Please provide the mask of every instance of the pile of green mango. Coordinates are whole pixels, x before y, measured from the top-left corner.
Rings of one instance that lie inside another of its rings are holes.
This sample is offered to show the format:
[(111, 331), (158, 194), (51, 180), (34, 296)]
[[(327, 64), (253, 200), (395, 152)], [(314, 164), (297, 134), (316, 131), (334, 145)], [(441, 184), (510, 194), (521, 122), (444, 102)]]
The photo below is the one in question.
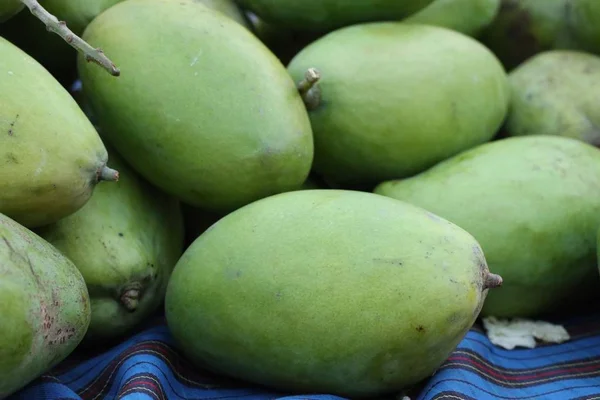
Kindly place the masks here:
[(397, 395), (418, 387), (440, 367), (480, 317), (544, 318), (598, 303), (600, 288), (600, 92), (600, 6), (596, 0), (94, 0), (8, 0), (0, 4), (0, 315), (0, 400), (13, 395), (84, 347), (125, 339), (156, 314), (163, 316), (179, 350), (197, 368), (292, 394), (327, 393), (355, 399)]

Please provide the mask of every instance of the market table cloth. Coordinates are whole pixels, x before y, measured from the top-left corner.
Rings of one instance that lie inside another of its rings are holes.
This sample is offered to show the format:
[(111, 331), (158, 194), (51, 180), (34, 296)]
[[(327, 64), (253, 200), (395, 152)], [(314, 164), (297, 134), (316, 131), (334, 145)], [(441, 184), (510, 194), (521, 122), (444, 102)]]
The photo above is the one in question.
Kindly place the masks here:
[[(106, 399), (127, 400), (228, 400), (232, 399), (255, 400), (295, 399), (318, 400), (342, 400), (344, 398), (326, 394), (286, 394), (213, 375), (192, 366), (176, 348), (162, 317), (158, 317), (148, 324), (142, 331), (107, 349), (89, 349), (78, 351), (49, 373), (41, 377), (13, 396), (9, 400), (102, 400)], [(410, 394), (411, 400), (477, 400), (496, 399), (585, 400), (600, 399), (600, 314), (589, 314), (585, 316), (550, 322), (564, 324), (572, 339), (562, 344), (542, 344), (534, 349), (505, 350), (492, 344), (479, 324), (475, 325), (453, 353), (435, 374)]]

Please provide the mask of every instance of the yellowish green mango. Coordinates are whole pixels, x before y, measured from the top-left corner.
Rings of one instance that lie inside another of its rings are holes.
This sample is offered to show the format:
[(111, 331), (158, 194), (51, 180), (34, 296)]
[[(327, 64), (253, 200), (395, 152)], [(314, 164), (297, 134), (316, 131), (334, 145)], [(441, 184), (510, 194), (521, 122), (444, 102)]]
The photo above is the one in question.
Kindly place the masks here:
[(91, 299), (92, 318), (86, 339), (109, 339), (128, 333), (156, 310), (163, 301), (167, 283), (172, 270), (183, 251), (183, 221), (179, 202), (147, 183), (121, 159), (113, 149), (109, 147), (112, 163), (120, 170), (120, 181), (113, 184), (100, 186), (85, 206), (75, 213), (53, 224), (37, 230), (39, 235), (57, 248), (77, 266), (87, 285)]
[(296, 81), (301, 79), (307, 69), (313, 67), (320, 72), (321, 78), (316, 87), (320, 92), (320, 103), (309, 104), (315, 144), (314, 170), (327, 179), (328, 183), (344, 186), (376, 184), (384, 180), (411, 176), (459, 152), (490, 140), (496, 134), (506, 115), (509, 101), (509, 91), (506, 73), (496, 57), (475, 39), (447, 28), (398, 22), (382, 22), (356, 25), (337, 30), (313, 42), (302, 50), (288, 65), (289, 72)]
[(90, 322), (90, 305), (89, 296), (84, 280), (75, 266), (56, 249), (31, 231), (0, 213), (0, 399), (3, 399), (25, 386), (67, 357), (78, 346), (85, 334)]
[(295, 0), (237, 0), (237, 3), (267, 22), (297, 30), (310, 31), (329, 31), (346, 26), (365, 22), (387, 20), (399, 20), (419, 11), (430, 4), (435, 0)]
[(598, 100), (600, 96), (600, 57), (589, 53), (569, 50), (550, 50), (536, 55), (526, 61), (509, 74), (512, 101), (506, 123), (506, 132), (512, 136), (535, 135), (556, 135), (570, 137), (581, 140), (596, 146), (600, 146), (600, 113), (598, 109)]
[(492, 291), (487, 298), (481, 314), (486, 316), (509, 317), (532, 317), (551, 312), (564, 301), (576, 295), (584, 296), (587, 281), (598, 281), (598, 271), (596, 265), (596, 232), (600, 223), (600, 150), (579, 140), (558, 136), (543, 135), (506, 138), (479, 146), (453, 157), (414, 177), (381, 183), (373, 192), (422, 207), (460, 226), (472, 234), (481, 245), (491, 270), (501, 275), (505, 281), (502, 288)]
[(338, 190), (302, 190), (272, 196), (242, 207), (219, 220), (195, 240), (178, 262), (168, 286), (165, 302), (167, 323), (179, 347), (195, 364), (213, 371), (284, 391), (308, 393), (321, 392), (357, 398), (394, 393), (431, 375), (462, 339), (477, 317), (489, 289), (501, 285), (501, 278), (489, 272), (484, 255), (477, 241), (463, 229), (422, 209), (403, 202), (366, 192)]
[(107, 151), (96, 130), (71, 96), (39, 63), (4, 38), (0, 38), (0, 101), (0, 212), (31, 228), (53, 223), (75, 212), (87, 202), (97, 184), (102, 180), (117, 180), (118, 173), (107, 166)]
[(83, 37), (98, 44), (113, 56), (124, 74), (117, 80), (80, 59), (79, 67), (84, 93), (106, 139), (149, 182), (189, 204), (214, 212), (227, 212), (266, 196), (300, 187), (310, 171), (313, 155), (312, 132), (307, 112), (294, 82), (278, 59), (247, 29), (221, 13), (191, 0), (129, 0), (114, 6), (97, 17), (86, 29)]
[(452, 29), (470, 36), (478, 36), (480, 32), (492, 22), (498, 13), (501, 0), (434, 0), (433, 3), (416, 13), (403, 20), (405, 22), (434, 25)]

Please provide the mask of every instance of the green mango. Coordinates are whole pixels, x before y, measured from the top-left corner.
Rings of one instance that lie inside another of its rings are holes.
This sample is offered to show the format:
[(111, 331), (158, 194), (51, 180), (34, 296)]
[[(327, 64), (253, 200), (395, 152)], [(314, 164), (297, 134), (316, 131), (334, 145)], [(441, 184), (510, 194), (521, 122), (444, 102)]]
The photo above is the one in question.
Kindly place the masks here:
[(377, 186), (373, 192), (420, 206), (460, 226), (472, 234), (482, 246), (491, 269), (505, 278), (503, 287), (490, 293), (483, 307), (482, 315), (502, 317), (533, 317), (549, 313), (567, 299), (581, 292), (587, 281), (597, 281), (596, 256), (596, 231), (600, 223), (600, 159), (600, 150), (579, 140), (557, 136), (542, 135), (506, 138), (479, 146), (447, 160), (416, 176), (407, 179), (384, 182)]
[(569, 23), (570, 6), (577, 0), (502, 0), (500, 9), (494, 21), (486, 27), (480, 36), (480, 40), (497, 55), (507, 70), (511, 70), (535, 54), (552, 49), (575, 49), (579, 47), (572, 35), (573, 30)]
[(493, 21), (498, 13), (500, 6), (500, 0), (435, 0), (430, 5), (402, 21), (409, 23), (428, 24), (452, 29), (470, 36), (476, 37), (486, 27)]
[(0, 4), (0, 24), (8, 20), (20, 12), (26, 6), (19, 0), (3, 0)]
[(90, 306), (89, 295), (83, 278), (75, 266), (56, 249), (31, 231), (0, 213), (0, 314), (2, 318), (0, 325), (0, 400), (19, 390), (66, 358), (78, 346), (85, 334), (90, 322)]
[(313, 155), (312, 131), (306, 109), (293, 81), (282, 64), (250, 31), (219, 12), (201, 5), (193, 0), (130, 0), (118, 4), (97, 17), (86, 29), (83, 37), (99, 44), (106, 52), (110, 52), (124, 73), (118, 80), (80, 59), (79, 67), (84, 93), (105, 137), (140, 174), (153, 184), (188, 204), (218, 213), (226, 212), (266, 196), (300, 187), (310, 171)]
[(52, 223), (75, 212), (87, 202), (99, 181), (117, 179), (118, 173), (107, 166), (107, 152), (96, 130), (71, 96), (41, 65), (17, 47), (0, 37), (0, 93), (4, 93), (0, 100), (0, 212), (30, 228)]
[(396, 392), (431, 375), (454, 349), (475, 321), (489, 289), (501, 285), (501, 277), (490, 273), (479, 245), (470, 234), (453, 224), (410, 204), (365, 192), (338, 190), (302, 190), (275, 195), (252, 203), (225, 216), (196, 239), (177, 263), (167, 289), (165, 305), (167, 323), (179, 347), (197, 365), (215, 372), (285, 391), (319, 392), (357, 398)]
[(183, 222), (180, 205), (176, 199), (164, 194), (149, 184), (130, 168), (113, 149), (109, 147), (112, 163), (120, 169), (120, 181), (113, 184), (100, 186), (85, 206), (75, 213), (55, 223), (37, 230), (39, 235), (57, 248), (76, 265), (86, 282), (91, 298), (92, 317), (86, 339), (104, 339), (113, 338), (129, 332), (155, 311), (163, 301), (168, 279), (174, 266), (183, 252)]
[(600, 96), (600, 57), (588, 53), (569, 50), (553, 50), (540, 53), (526, 61), (509, 74), (512, 101), (506, 123), (506, 131), (511, 136), (534, 135), (557, 135), (570, 137), (581, 140), (596, 146), (600, 146), (600, 114), (597, 109), (597, 101)]
[(320, 72), (321, 78), (317, 85), (321, 96), (321, 104), (310, 105), (310, 116), (314, 134), (315, 152), (313, 169), (333, 184), (353, 186), (378, 183), (382, 180), (400, 178), (413, 175), (461, 151), (490, 140), (501, 126), (508, 108), (509, 91), (506, 73), (494, 55), (476, 40), (458, 32), (439, 27), (398, 22), (384, 22), (356, 25), (340, 29), (317, 40), (306, 47), (290, 62), (288, 69), (293, 79), (300, 80), (307, 68), (314, 67)]
[(433, 0), (325, 0), (237, 0), (237, 3), (267, 22), (297, 30), (308, 31), (329, 31), (346, 26), (364, 22), (387, 20), (399, 20), (419, 11), (430, 4)]

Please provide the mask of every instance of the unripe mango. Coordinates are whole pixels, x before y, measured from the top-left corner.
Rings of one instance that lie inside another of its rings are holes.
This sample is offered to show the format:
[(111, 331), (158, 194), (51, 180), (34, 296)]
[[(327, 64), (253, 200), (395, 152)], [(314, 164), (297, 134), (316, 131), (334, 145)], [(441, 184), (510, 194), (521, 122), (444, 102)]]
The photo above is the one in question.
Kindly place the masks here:
[(539, 135), (506, 138), (482, 145), (449, 159), (418, 175), (407, 179), (384, 182), (375, 188), (375, 192), (422, 207), (460, 226), (472, 234), (481, 245), (492, 270), (504, 278), (503, 287), (489, 293), (481, 314), (501, 317), (533, 317), (552, 312), (556, 306), (578, 293), (585, 297), (586, 282), (597, 281), (598, 273), (596, 263), (596, 231), (600, 225), (600, 150), (579, 140), (559, 136)]
[(306, 31), (328, 31), (346, 26), (364, 22), (384, 20), (398, 20), (406, 17), (420, 10), (434, 1), (432, 0), (303, 0), (237, 0), (241, 6), (251, 11), (265, 21), (294, 29)]
[(600, 57), (585, 52), (565, 50), (551, 50), (533, 56), (510, 73), (509, 78), (512, 99), (505, 127), (507, 134), (511, 136), (534, 135), (556, 135), (570, 137), (581, 140), (596, 146), (600, 146), (600, 113), (597, 107), (597, 101), (600, 96)]
[[(298, 81), (303, 77), (307, 69), (313, 67), (319, 72), (321, 77), (317, 85), (306, 92), (314, 134), (315, 148), (314, 170), (326, 178), (329, 183), (345, 186), (375, 185), (383, 180), (400, 178), (416, 174), (461, 151), (490, 140), (497, 132), (505, 117), (508, 108), (509, 96), (507, 77), (500, 63), (490, 51), (471, 37), (446, 28), (402, 22), (382, 22), (357, 25), (340, 29), (318, 39), (303, 49), (287, 66), (291, 76)], [(320, 95), (320, 101), (312, 102), (311, 90)]]
[(4, 399), (50, 369), (68, 356), (82, 340), (90, 323), (90, 308), (89, 295), (83, 278), (75, 266), (55, 248), (35, 234), (6, 216), (0, 213), (0, 399)]
[(246, 28), (221, 13), (192, 0), (128, 0), (112, 7), (97, 17), (86, 29), (84, 38), (97, 43), (116, 60), (124, 74), (116, 80), (81, 59), (79, 66), (84, 93), (106, 139), (149, 182), (191, 205), (215, 212), (227, 212), (260, 198), (300, 187), (309, 173), (313, 156), (312, 132), (307, 112), (294, 82), (278, 59)]
[(125, 163), (118, 154), (109, 147), (113, 164), (119, 168), (120, 174), (119, 182), (99, 187), (87, 204), (75, 213), (55, 223), (37, 230), (38, 234), (58, 249), (74, 263), (82, 274), (90, 293), (92, 313), (92, 319), (85, 339), (102, 339), (113, 338), (127, 333), (155, 311), (162, 302), (170, 274), (182, 252), (184, 235), (182, 215), (179, 202), (146, 182)]
[(75, 212), (88, 201), (96, 185), (100, 180), (117, 180), (118, 173), (107, 166), (108, 155), (103, 143), (94, 127), (69, 93), (36, 61), (17, 47), (0, 37), (0, 122), (0, 212), (30, 228), (50, 224)]
[(478, 315), (489, 288), (499, 286), (502, 278), (489, 272), (483, 252), (471, 235), (454, 224), (407, 203), (366, 192), (316, 189), (284, 193), (254, 202), (223, 217), (200, 236), (186, 251), (176, 266), (169, 284), (165, 302), (167, 323), (180, 348), (198, 365), (217, 372), (287, 391), (330, 393), (355, 398), (394, 392), (431, 375), (462, 339)]

